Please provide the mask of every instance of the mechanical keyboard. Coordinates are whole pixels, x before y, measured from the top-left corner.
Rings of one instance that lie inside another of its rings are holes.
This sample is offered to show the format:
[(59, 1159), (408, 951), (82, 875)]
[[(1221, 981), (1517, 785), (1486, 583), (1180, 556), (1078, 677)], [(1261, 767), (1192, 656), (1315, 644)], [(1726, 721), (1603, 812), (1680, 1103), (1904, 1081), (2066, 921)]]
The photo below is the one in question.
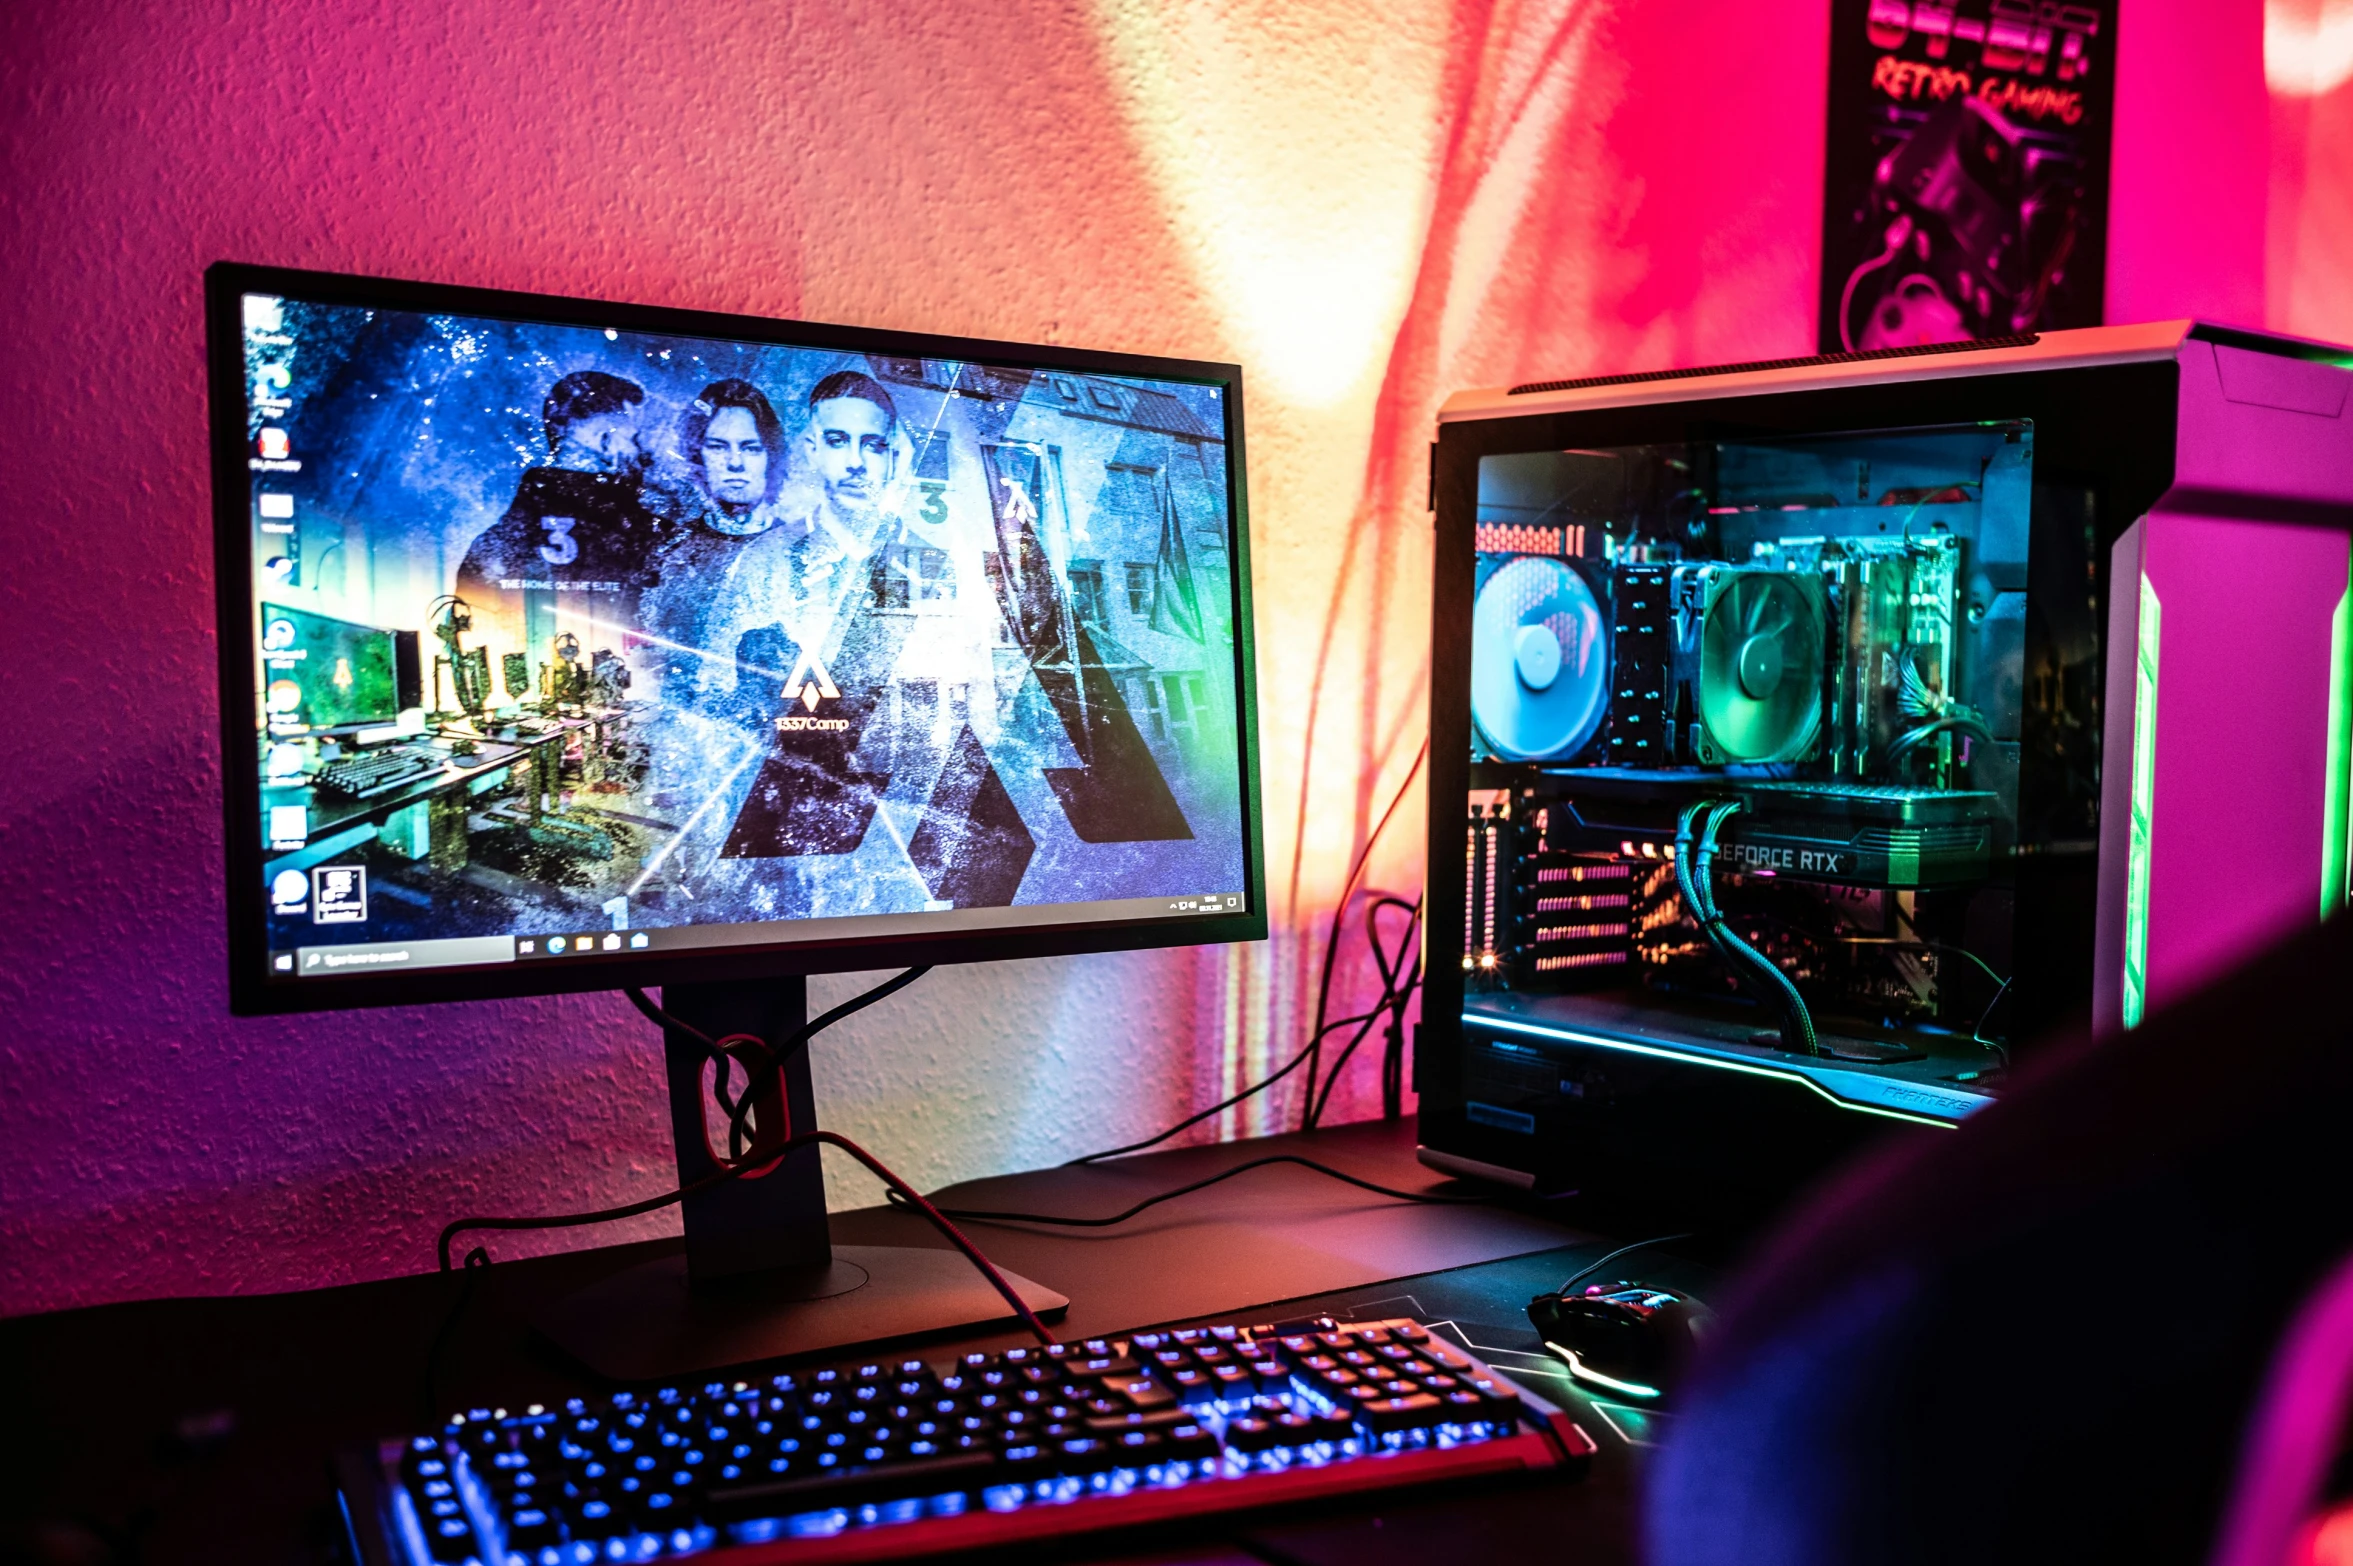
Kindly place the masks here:
[(328, 762), (312, 780), (318, 789), (360, 800), (391, 791), (421, 777), (437, 774), (443, 770), (444, 760), (437, 754), (401, 749), (366, 752)]
[(559, 1407), (469, 1410), (437, 1432), (346, 1454), (341, 1479), (362, 1560), (370, 1566), (588, 1566), (722, 1551), (732, 1563), (856, 1561), (998, 1546), (1104, 1529), (1150, 1525), (1429, 1481), (1581, 1470), (1595, 1444), (1566, 1416), (1411, 1319), (1342, 1324), (1323, 1316), (1273, 1325), (1190, 1328), (934, 1361), (906, 1358), (569, 1400)]

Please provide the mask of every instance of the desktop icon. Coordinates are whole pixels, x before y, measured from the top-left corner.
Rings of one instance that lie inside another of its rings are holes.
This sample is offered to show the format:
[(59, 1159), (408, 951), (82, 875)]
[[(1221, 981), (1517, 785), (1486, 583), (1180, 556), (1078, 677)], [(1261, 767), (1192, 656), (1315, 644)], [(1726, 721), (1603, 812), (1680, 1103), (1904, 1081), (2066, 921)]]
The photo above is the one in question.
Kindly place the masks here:
[(274, 912), (283, 915), (300, 913), (307, 903), (310, 889), (309, 878), (300, 870), (289, 868), (278, 873), (271, 882), (271, 895)]
[(258, 497), (258, 514), (265, 519), (291, 519), (294, 514), (294, 498), (292, 494), (281, 492), (263, 492)]
[(364, 866), (319, 866), (312, 869), (313, 921), (318, 924), (363, 923), (368, 919), (366, 873)]
[(308, 837), (308, 808), (303, 805), (274, 805), (269, 808), (268, 837), (273, 849), (297, 848), (306, 845)]
[(274, 427), (265, 427), (258, 433), (257, 448), (260, 456), (265, 460), (282, 461), (289, 457), (290, 447), (289, 438), (284, 428)]
[(277, 332), (283, 329), (283, 300), (275, 296), (248, 294), (242, 298), (243, 325), (250, 331)]
[(561, 954), (567, 949), (567, 939), (560, 935), (547, 938), (547, 951), (551, 954)]

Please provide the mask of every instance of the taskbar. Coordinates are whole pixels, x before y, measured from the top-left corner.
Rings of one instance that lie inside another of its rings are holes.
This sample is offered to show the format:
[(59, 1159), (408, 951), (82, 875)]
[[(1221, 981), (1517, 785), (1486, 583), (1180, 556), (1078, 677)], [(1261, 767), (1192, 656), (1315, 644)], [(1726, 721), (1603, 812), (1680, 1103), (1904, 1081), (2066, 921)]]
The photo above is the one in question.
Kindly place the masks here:
[(1241, 914), (1246, 899), (1238, 892), (1007, 907), (943, 908), (915, 912), (659, 928), (591, 928), (465, 937), (307, 945), (271, 951), (268, 964), (273, 979), (321, 979), (400, 971), (571, 961), (590, 956), (684, 953), (808, 943), (1005, 932), (1050, 926)]

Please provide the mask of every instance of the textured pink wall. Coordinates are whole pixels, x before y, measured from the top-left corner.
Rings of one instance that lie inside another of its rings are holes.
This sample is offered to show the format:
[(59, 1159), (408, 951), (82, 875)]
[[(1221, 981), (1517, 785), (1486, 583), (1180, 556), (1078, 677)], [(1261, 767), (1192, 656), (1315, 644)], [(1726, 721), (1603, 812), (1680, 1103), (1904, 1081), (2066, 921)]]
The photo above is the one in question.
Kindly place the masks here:
[(2353, 0), (2267, 0), (2263, 66), (2270, 89), (2271, 199), (2267, 216), (2267, 296), (2269, 323), (2283, 330), (2340, 343), (2353, 342)]
[[(1271, 865), (1284, 933), (1268, 947), (944, 970), (818, 1049), (827, 1114), (925, 1182), (1038, 1163), (1153, 1125), (1295, 1047), (1323, 910), (1418, 743), (1427, 636), (1422, 464), (1430, 407), (1450, 386), (1549, 372), (1805, 351), (1813, 309), (1825, 6), (1546, 0), (1412, 4), (1035, 0), (995, 7), (391, 6), (186, 4), (92, 11), (33, 0), (0, 11), (0, 127), (12, 180), (0, 214), (0, 377), (11, 449), (0, 652), (17, 715), (0, 740), (0, 1313), (153, 1294), (305, 1287), (427, 1266), (432, 1229), (454, 1209), (556, 1210), (649, 1191), (667, 1159), (652, 1038), (621, 1006), (579, 998), (273, 1022), (230, 1021), (222, 999), (199, 298), (201, 266), (226, 257), (702, 307), (1242, 360), (1249, 375)], [(2238, 299), (2319, 335), (2353, 335), (2342, 90), (2283, 101), (2275, 71), (2268, 124), (2236, 104), (2212, 183), (2264, 239), (2211, 263), (2140, 238), (2114, 255), (2150, 315)], [(2147, 1), (2130, 26), (2222, 25), (2230, 72), (2264, 69), (2255, 10)], [(2118, 233), (2156, 233), (2174, 193), (2119, 160)], [(1410, 890), (1418, 881), (1418, 808), (1396, 821), (1371, 879)]]
[(2202, 0), (2197, 4), (2129, 5), (2121, 20), (2107, 307), (2111, 321), (2141, 321), (2193, 315), (2252, 327), (2264, 324), (2266, 181), (2269, 103), (2264, 69), (2262, 0)]

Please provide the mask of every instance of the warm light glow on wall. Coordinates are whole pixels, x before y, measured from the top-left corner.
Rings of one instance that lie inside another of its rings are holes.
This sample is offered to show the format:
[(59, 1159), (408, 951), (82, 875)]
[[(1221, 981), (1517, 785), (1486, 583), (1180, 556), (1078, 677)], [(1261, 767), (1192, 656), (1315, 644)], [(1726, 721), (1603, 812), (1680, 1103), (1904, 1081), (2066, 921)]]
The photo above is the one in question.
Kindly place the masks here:
[(2270, 96), (2265, 325), (2325, 341), (2353, 342), (2353, 0), (2268, 0), (2264, 13), (2264, 69)]
[(1164, 195), (1175, 236), (1232, 322), (1236, 349), (1268, 392), (1305, 408), (1326, 408), (1368, 392), (1382, 370), (1416, 267), (1437, 137), (1435, 99), (1448, 14), (1445, 8), (1391, 0), (1340, 9), (1258, 0), (1171, 6), (1144, 0), (1097, 0), (1114, 89), (1127, 110), (1136, 148)]
[(2353, 0), (2267, 0), (2264, 13), (2264, 59), (2266, 80), (2273, 93), (2304, 97), (2322, 97), (2353, 80)]

